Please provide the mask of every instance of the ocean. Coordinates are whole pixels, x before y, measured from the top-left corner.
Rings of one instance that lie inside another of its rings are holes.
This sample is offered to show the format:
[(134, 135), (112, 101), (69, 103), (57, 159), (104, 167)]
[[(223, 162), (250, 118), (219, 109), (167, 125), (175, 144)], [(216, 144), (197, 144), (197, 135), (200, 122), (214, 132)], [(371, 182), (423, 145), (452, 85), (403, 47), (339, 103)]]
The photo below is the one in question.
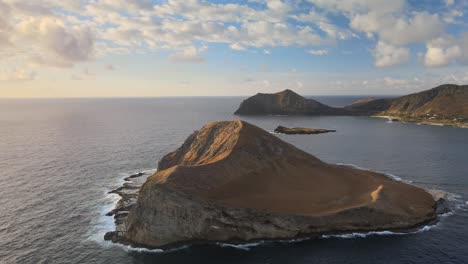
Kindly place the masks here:
[[(283, 116), (241, 117), (246, 121), (272, 132), (277, 125), (336, 129), (336, 133), (316, 135), (276, 135), (282, 139), (330, 163), (349, 164), (385, 173), (416, 185), (442, 190), (452, 194), (454, 211), (442, 217), (437, 225), (424, 228), (412, 234), (399, 234), (384, 232), (325, 237), (311, 240), (258, 243), (243, 246), (225, 244), (192, 246), (168, 251), (135, 249), (103, 241), (104, 232), (113, 230), (113, 218), (104, 215), (114, 207), (119, 196), (107, 193), (122, 184), (125, 177), (137, 172), (154, 170), (159, 159), (182, 144), (188, 135), (210, 121), (238, 119), (233, 113), (244, 97), (200, 97), (196, 98), (69, 99), (0, 99), (0, 263), (266, 263), (468, 263), (468, 129), (410, 124), (369, 117), (315, 117)], [(317, 97), (320, 101), (336, 106), (344, 106), (360, 97)]]

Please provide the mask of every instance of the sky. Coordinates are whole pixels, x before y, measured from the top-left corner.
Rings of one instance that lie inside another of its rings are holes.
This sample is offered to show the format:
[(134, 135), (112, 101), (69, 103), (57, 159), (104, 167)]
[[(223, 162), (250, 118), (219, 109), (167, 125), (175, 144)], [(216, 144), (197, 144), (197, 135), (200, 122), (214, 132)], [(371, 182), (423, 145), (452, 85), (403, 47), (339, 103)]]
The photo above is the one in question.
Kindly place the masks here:
[(240, 1), (214, 0), (0, 0), (0, 98), (99, 97), (216, 96), (241, 96), (291, 89), (303, 95), (399, 95), (428, 89), (444, 83), (468, 84), (468, 0), (246, 0)]

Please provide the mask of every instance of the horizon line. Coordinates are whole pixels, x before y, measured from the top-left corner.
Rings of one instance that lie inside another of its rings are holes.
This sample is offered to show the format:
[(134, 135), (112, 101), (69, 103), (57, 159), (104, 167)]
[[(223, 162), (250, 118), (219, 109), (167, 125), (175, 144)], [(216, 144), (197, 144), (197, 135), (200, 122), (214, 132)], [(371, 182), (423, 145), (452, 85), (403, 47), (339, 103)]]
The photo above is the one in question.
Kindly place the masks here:
[[(0, 97), (0, 100), (19, 99), (32, 99), (36, 100), (47, 99), (146, 99), (169, 98), (223, 98), (246, 97), (250, 97), (256, 95), (254, 94), (250, 95), (208, 95), (204, 96), (200, 95), (186, 96), (108, 96), (86, 97)], [(310, 97), (314, 96), (321, 97), (325, 96), (328, 97), (359, 97), (363, 96), (368, 97), (390, 97), (403, 96), (407, 94), (382, 94), (378, 95), (374, 94), (362, 94), (354, 95), (346, 94), (344, 95), (300, 95), (306, 97)]]

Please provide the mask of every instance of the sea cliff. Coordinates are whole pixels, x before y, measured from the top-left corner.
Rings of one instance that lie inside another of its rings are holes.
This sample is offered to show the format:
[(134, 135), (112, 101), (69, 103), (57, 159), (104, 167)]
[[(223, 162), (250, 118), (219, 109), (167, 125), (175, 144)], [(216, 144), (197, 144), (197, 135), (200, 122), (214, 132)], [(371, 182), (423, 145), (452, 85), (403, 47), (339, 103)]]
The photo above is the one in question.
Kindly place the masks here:
[(125, 223), (125, 231), (121, 236), (111, 235), (107, 238), (115, 241), (153, 248), (188, 243), (223, 241), (247, 242), (262, 239), (284, 239), (324, 234), (362, 231), (410, 229), (437, 220), (436, 203), (433, 197), (423, 189), (393, 180), (379, 173), (348, 167), (328, 164), (259, 128), (243, 121), (212, 122), (192, 134), (179, 149), (166, 155), (159, 163), (158, 171), (147, 179), (140, 191), (136, 205), (132, 207)]

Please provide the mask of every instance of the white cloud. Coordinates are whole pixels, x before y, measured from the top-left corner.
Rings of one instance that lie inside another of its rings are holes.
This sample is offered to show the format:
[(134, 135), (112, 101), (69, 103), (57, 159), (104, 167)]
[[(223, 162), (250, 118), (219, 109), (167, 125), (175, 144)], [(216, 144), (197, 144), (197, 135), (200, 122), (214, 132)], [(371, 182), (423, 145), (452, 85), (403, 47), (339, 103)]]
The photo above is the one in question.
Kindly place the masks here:
[(307, 53), (313, 55), (319, 56), (326, 55), (328, 54), (328, 50), (307, 50)]
[(198, 49), (194, 46), (190, 46), (178, 51), (174, 54), (170, 56), (170, 60), (174, 62), (195, 63), (199, 63), (204, 61), (205, 59), (199, 54), (202, 52), (206, 50), (206, 48), (202, 47)]
[[(418, 11), (408, 12), (406, 0), (400, 0), (391, 1), (383, 0), (350, 0), (346, 1), (334, 0), (308, 0), (313, 3), (318, 7), (329, 12), (344, 14), (349, 20), (349, 24), (350, 28), (356, 31), (364, 33), (369, 39), (374, 39), (378, 42), (374, 51), (375, 63), (376, 67), (383, 67), (396, 65), (404, 63), (408, 61), (410, 56), (410, 51), (405, 45), (416, 43), (425, 44), (445, 34), (445, 23), (454, 22), (456, 17), (463, 14), (458, 11), (452, 11), (448, 13), (441, 18), (438, 14), (432, 14), (426, 11)], [(452, 5), (454, 1), (446, 1), (447, 5)], [(431, 50), (431, 52), (439, 52), (437, 51)]]
[(29, 81), (34, 79), (36, 74), (35, 72), (22, 69), (15, 69), (11, 70), (0, 70), (0, 81)]
[[(432, 42), (445, 34), (444, 23), (457, 23), (457, 19), (463, 16), (462, 11), (452, 8), (457, 5), (452, 1), (445, 1), (452, 9), (440, 15), (423, 11), (409, 12), (406, 0), (307, 0), (313, 7), (302, 10), (303, 4), (295, 0), (248, 0), (256, 3), (255, 7), (242, 3), (196, 0), (181, 1), (177, 0), (154, 1), (150, 0), (40, 0), (36, 1), (0, 0), (0, 60), (6, 66), (24, 68), (33, 64), (38, 66), (69, 67), (111, 54), (140, 53), (151, 51), (168, 50), (174, 53), (169, 59), (173, 61), (198, 62), (204, 61), (202, 54), (206, 49), (204, 45), (215, 43), (225, 45), (233, 50), (243, 51), (255, 48), (267, 54), (275, 47), (298, 46), (310, 51), (314, 55), (327, 55), (327, 49), (317, 50), (313, 48), (334, 45), (339, 41), (364, 36), (372, 37), (379, 43), (375, 49), (376, 65), (380, 67), (402, 63), (410, 56), (406, 45), (414, 43), (427, 44), (429, 54), (426, 65), (443, 65), (447, 61), (464, 61), (463, 55), (453, 55), (449, 47), (439, 47)], [(335, 23), (333, 18), (339, 13), (349, 19), (349, 28)], [(24, 65), (8, 65), (11, 58)], [(452, 44), (463, 50), (461, 40)]]
[(390, 1), (386, 0), (348, 0), (344, 1), (340, 0), (307, 0), (310, 2), (319, 7), (331, 12), (344, 12), (349, 15), (360, 13), (367, 13), (373, 11), (378, 11), (382, 13), (389, 13), (398, 11), (402, 9), (405, 4), (405, 0), (394, 0)]
[(240, 44), (238, 43), (234, 43), (230, 45), (230, 48), (234, 50), (239, 50), (237, 51), (242, 50), (246, 50), (246, 48)]
[(450, 10), (444, 14), (443, 18), (444, 22), (449, 23), (447, 24), (452, 24), (463, 23), (456, 19), (461, 18), (465, 15), (464, 14), (462, 11), (456, 9), (452, 9)]
[(424, 64), (429, 67), (444, 66), (454, 62), (458, 62), (464, 64), (468, 64), (468, 33), (464, 33), (459, 39), (454, 38), (456, 37), (447, 36), (435, 39), (431, 41), (426, 45), (427, 49), (426, 53), (424, 57)]
[(394, 45), (404, 45), (412, 43), (424, 42), (432, 39), (438, 36), (444, 32), (444, 25), (437, 14), (430, 14), (426, 12), (414, 12), (410, 18), (399, 17), (389, 14), (381, 14), (378, 12), (373, 12), (362, 15), (358, 15), (353, 18), (350, 23), (351, 28), (371, 35), (376, 33), (380, 38), (381, 40)]
[(405, 63), (409, 61), (410, 56), (410, 52), (408, 48), (394, 46), (385, 42), (379, 41), (376, 47), (373, 52), (375, 59), (375, 66), (380, 67), (385, 67), (397, 65)]

